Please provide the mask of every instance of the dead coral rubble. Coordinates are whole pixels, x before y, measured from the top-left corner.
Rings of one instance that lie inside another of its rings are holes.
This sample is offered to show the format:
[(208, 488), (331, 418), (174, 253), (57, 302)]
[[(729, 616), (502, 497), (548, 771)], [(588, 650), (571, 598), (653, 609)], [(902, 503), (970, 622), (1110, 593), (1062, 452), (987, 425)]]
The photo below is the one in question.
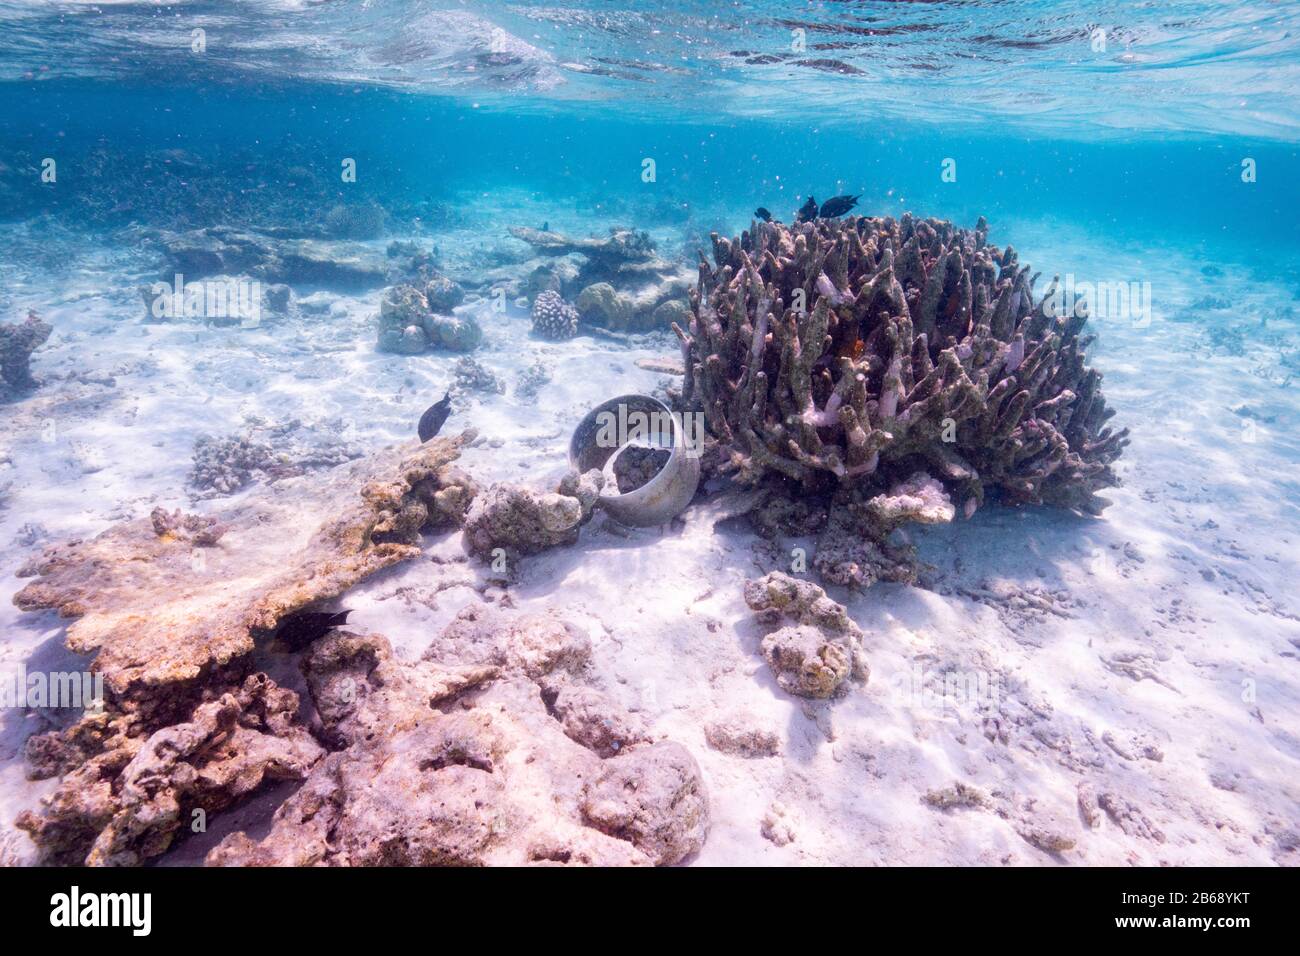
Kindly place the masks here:
[(908, 522), (926, 524), (949, 522), (954, 514), (954, 508), (942, 485), (923, 471), (883, 493), (862, 501), (848, 500), (830, 511), (818, 537), (812, 566), (823, 579), (835, 584), (863, 588), (879, 580), (914, 584), (918, 569), (914, 547), (893, 533)]
[(814, 583), (794, 578), (781, 572), (771, 572), (763, 578), (747, 582), (744, 589), (745, 601), (761, 623), (784, 625), (762, 639), (761, 650), (781, 688), (798, 696), (813, 698), (829, 698), (843, 693), (845, 680), (851, 676), (865, 682), (870, 675), (862, 647), (860, 629), (850, 619), (845, 608), (832, 600)]
[(940, 482), (968, 517), (992, 491), (1010, 503), (1047, 503), (1096, 514), (1107, 504), (1096, 492), (1118, 483), (1111, 466), (1127, 443), (1127, 430), (1113, 431), (1100, 389), (1101, 374), (1085, 365), (1085, 310), (1068, 301), (1058, 310), (1056, 283), (1036, 300), (1029, 267), (1020, 265), (1015, 249), (990, 246), (982, 218), (973, 231), (908, 214), (900, 220), (860, 217), (788, 225), (756, 222), (737, 239), (713, 236), (713, 265), (701, 260), (688, 333), (679, 328), (687, 370), (683, 401), (704, 411), (710, 432), (725, 446), (728, 468), (750, 483), (776, 478), (841, 501), (864, 502), (921, 471)]
[(214, 547), (227, 529), (213, 516), (204, 516), (184, 513), (179, 508), (169, 513), (165, 508), (157, 507), (151, 512), (150, 519), (156, 534), (161, 538), (170, 537), (177, 540), (187, 541), (198, 547)]
[[(463, 611), (414, 664), (395, 660), (385, 638), (336, 630), (315, 642), (302, 663), (312, 707), (251, 668), (255, 634), (269, 635), (288, 614), (339, 596), (364, 577), (419, 554), (421, 533), (462, 523), (478, 488), (451, 463), (476, 435), (470, 433), (392, 448), (326, 474), (286, 482), (210, 519), (157, 509), (149, 518), (120, 524), (94, 539), (51, 547), (21, 573), (41, 575), (15, 599), (23, 609), (56, 608), (72, 618), (66, 643), (79, 653), (99, 652), (92, 666), (105, 676), (106, 704), (67, 729), (29, 738), (27, 753), (33, 777), (61, 779), (39, 808), (18, 818), (47, 863), (136, 865), (166, 852), (196, 819), (220, 812), (273, 781), (302, 780), (260, 843), (236, 833), (210, 852), (209, 863), (364, 865), (405, 864), (673, 864), (700, 850), (708, 829), (708, 802), (699, 768), (679, 745), (657, 739), (590, 681), (591, 642), (581, 628), (552, 614), (507, 617), (498, 609), (475, 605)], [(558, 496), (588, 515), (599, 486), (575, 474)]]
[[(207, 856), (209, 865), (309, 865), (672, 864), (699, 850), (708, 831), (708, 802), (695, 760), (677, 744), (630, 737), (615, 749), (607, 736), (588, 734), (596, 726), (631, 726), (631, 718), (585, 680), (591, 645), (580, 631), (547, 614), (503, 620), (499, 612), (467, 608), (416, 664), (397, 661), (383, 637), (336, 633), (315, 644), (303, 666), (326, 733), (338, 750), (319, 762), (301, 789), (277, 811), (270, 831), (259, 843), (241, 832), (228, 837)], [(461, 651), (474, 647), (480, 663), (465, 663)]]
[(198, 810), (213, 815), (255, 791), (266, 781), (303, 779), (324, 751), (303, 727), (293, 724), (299, 703), (296, 693), (277, 687), (265, 674), (254, 674), (219, 696), (196, 706), (188, 719), (146, 735), (129, 733), (129, 719), (117, 714), (86, 717), (68, 732), (34, 737), (27, 748), (35, 777), (65, 774), (39, 813), (23, 812), (16, 824), (32, 836), (47, 862), (96, 865), (135, 865), (166, 850), (182, 827), (188, 829)]
[(340, 440), (325, 427), (313, 429), (294, 420), (276, 424), (254, 422), (241, 432), (224, 436), (200, 435), (195, 440), (191, 468), (187, 481), (194, 498), (211, 498), (233, 494), (255, 481), (273, 482), (300, 475), (312, 469), (329, 468), (360, 457), (364, 453), (356, 446)]
[(117, 525), (95, 538), (52, 546), (18, 573), (38, 577), (14, 598), (22, 610), (54, 609), (71, 618), (65, 643), (80, 654), (98, 653), (91, 667), (104, 676), (106, 699), (102, 713), (89, 713), (69, 729), (30, 738), (26, 749), (35, 777), (63, 776), (40, 810), (19, 820), (50, 862), (137, 863), (163, 852), (194, 811), (217, 812), (270, 780), (303, 779), (322, 751), (296, 720), (298, 697), (260, 675), (249, 675), (256, 633), (270, 633), (284, 617), (302, 608), (336, 597), (371, 574), (418, 555), (421, 531), (458, 525), (477, 488), (452, 463), (474, 432), (418, 445), (397, 446), (319, 477), (288, 482), (210, 520), (157, 509), (150, 517)]

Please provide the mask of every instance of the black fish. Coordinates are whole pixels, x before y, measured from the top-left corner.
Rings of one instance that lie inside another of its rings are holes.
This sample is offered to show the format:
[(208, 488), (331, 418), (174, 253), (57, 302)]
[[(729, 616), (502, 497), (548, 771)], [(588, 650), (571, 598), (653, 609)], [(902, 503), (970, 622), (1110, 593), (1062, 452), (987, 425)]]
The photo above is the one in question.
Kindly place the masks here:
[(764, 222), (771, 222), (772, 219), (770, 211), (764, 207), (759, 206), (754, 212), (753, 215)]
[(336, 613), (304, 611), (293, 614), (283, 620), (275, 635), (276, 639), (292, 651), (300, 651), (332, 629), (346, 624), (350, 610), (344, 610)]
[(541, 231), (545, 232), (549, 232), (549, 221), (545, 222), (544, 221)]
[(834, 197), (822, 204), (819, 214), (821, 218), (831, 218), (840, 216), (850, 211), (857, 203), (859, 196), (842, 195)]
[(796, 222), (810, 221), (817, 218), (819, 208), (815, 199), (810, 195), (807, 200), (798, 211), (796, 217)]
[(441, 400), (429, 407), (420, 418), (417, 428), (418, 435), (422, 443), (427, 441), (436, 436), (445, 422), (450, 412), (450, 396), (448, 391)]

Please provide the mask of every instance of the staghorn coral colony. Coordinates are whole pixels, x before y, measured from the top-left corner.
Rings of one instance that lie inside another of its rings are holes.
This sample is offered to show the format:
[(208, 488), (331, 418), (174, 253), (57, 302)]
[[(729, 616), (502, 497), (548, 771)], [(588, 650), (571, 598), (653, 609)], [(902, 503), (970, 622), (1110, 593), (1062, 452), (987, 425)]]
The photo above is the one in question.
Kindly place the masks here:
[(1056, 283), (1036, 300), (1035, 278), (1012, 249), (991, 245), (983, 217), (973, 230), (908, 214), (900, 218), (818, 219), (793, 225), (757, 222), (735, 239), (713, 235), (713, 265), (700, 258), (698, 287), (692, 292), (689, 332), (676, 325), (687, 369), (681, 402), (704, 413), (710, 434), (719, 441), (723, 470), (773, 490), (758, 525), (823, 527), (816, 569), (836, 583), (866, 585), (879, 578), (910, 581), (916, 573), (909, 549), (890, 541), (890, 532), (905, 520), (949, 521), (954, 502), (968, 518), (991, 493), (1010, 503), (1047, 503), (1097, 515), (1108, 503), (1096, 493), (1118, 481), (1111, 466), (1127, 443), (1127, 430), (1113, 430), (1100, 388), (1101, 374), (1085, 365), (1086, 310), (1072, 302), (1057, 310)]

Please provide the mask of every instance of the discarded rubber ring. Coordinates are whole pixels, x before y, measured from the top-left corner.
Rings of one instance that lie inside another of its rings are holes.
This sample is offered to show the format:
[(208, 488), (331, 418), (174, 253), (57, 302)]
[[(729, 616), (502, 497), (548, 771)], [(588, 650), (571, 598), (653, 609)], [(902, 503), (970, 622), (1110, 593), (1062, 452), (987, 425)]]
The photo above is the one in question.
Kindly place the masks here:
[[(603, 468), (615, 454), (636, 439), (650, 439), (658, 447), (669, 449), (669, 458), (657, 474), (641, 487), (625, 494), (601, 494), (596, 504), (622, 523), (630, 526), (647, 527), (666, 523), (683, 511), (693, 498), (700, 480), (699, 450), (689, 446), (680, 420), (664, 403), (650, 396), (629, 393), (605, 402), (587, 414), (572, 435), (569, 450), (570, 465), (580, 473)], [(608, 440), (612, 425), (617, 440)]]

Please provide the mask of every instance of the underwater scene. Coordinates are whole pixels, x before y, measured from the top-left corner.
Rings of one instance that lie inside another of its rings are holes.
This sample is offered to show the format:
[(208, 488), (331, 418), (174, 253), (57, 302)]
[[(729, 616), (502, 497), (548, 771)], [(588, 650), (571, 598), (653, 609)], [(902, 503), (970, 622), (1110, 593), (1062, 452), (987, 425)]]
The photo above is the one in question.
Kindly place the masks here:
[(1214, 0), (1139, 4), (1090, 0), (457, 2), (453, 0), (0, 0), (0, 862), (8, 866), (1295, 866), (1300, 848), (1300, 3)]

